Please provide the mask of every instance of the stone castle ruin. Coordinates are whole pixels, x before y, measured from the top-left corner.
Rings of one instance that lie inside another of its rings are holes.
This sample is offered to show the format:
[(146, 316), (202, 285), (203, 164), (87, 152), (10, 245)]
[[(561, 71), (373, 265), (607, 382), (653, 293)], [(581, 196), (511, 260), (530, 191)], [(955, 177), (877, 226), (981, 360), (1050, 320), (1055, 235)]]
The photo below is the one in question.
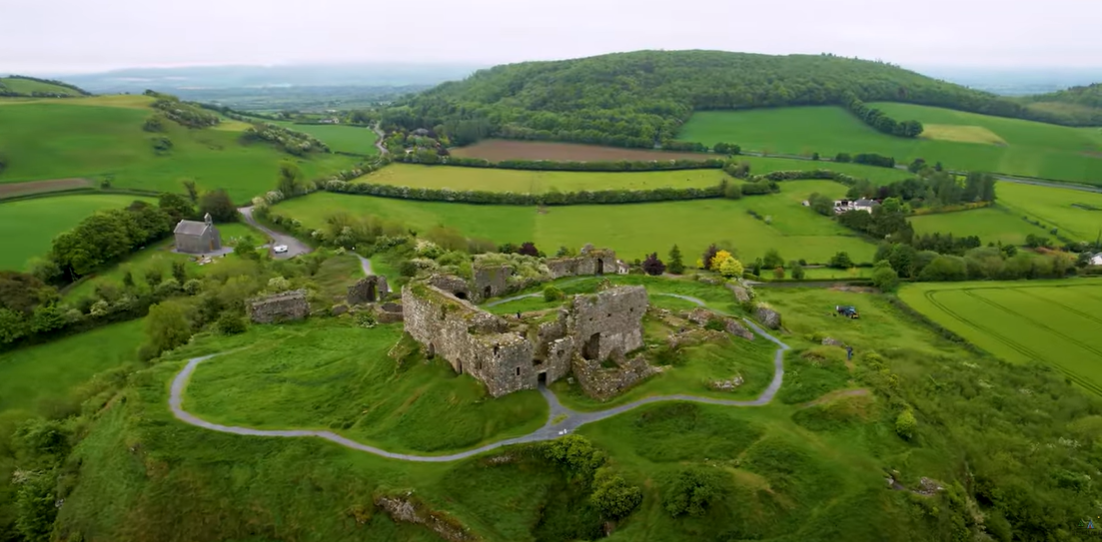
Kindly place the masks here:
[(349, 305), (355, 305), (367, 303), (373, 303), (382, 299), (390, 292), (385, 277), (374, 275), (370, 275), (358, 281), (353, 285), (348, 288), (346, 300)]
[(276, 322), (300, 320), (305, 319), (309, 314), (310, 310), (306, 290), (300, 289), (249, 300), (246, 306), (248, 314), (253, 323), (268, 324)]
[(402, 289), (402, 306), (406, 331), (421, 344), (429, 357), (442, 356), (459, 375), (465, 372), (483, 382), (492, 396), (497, 397), (516, 391), (537, 388), (573, 374), (586, 392), (595, 397), (606, 398), (649, 376), (653, 371), (641, 355), (628, 360), (628, 354), (643, 347), (642, 319), (648, 308), (648, 295), (642, 286), (615, 287), (593, 294), (576, 295), (567, 306), (534, 320), (508, 319), (483, 311), (455, 293), (471, 293), (458, 288), (457, 277), (435, 278), (412, 284)]
[(595, 249), (588, 245), (580, 251), (580, 256), (550, 259), (546, 263), (554, 279), (571, 276), (588, 275), (616, 274), (620, 272), (620, 264), (614, 251), (607, 249)]

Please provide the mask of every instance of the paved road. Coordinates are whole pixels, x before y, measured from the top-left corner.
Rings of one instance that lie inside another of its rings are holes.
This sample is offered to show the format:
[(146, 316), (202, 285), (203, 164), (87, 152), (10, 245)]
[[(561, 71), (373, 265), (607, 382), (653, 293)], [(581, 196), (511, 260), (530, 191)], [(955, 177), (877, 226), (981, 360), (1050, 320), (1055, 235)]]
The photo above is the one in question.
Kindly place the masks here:
[(385, 155), (389, 152), (386, 148), (383, 143), (385, 138), (385, 134), (380, 127), (380, 123), (376, 123), (371, 129), (378, 135), (377, 140), (375, 143), (376, 148), (379, 150), (381, 155)]
[[(683, 401), (739, 407), (761, 406), (769, 403), (782, 385), (784, 372), (783, 358), (788, 346), (749, 320), (743, 319), (755, 332), (778, 345), (774, 359), (775, 374), (767, 389), (755, 400), (727, 400), (681, 394), (649, 397), (606, 410), (594, 412), (577, 412), (563, 406), (552, 392), (542, 385), (539, 390), (550, 406), (548, 420), (543, 427), (527, 435), (503, 440), (477, 448), (457, 453), (432, 456), (396, 453), (359, 443), (328, 431), (302, 430), (263, 430), (244, 427), (228, 426), (208, 422), (184, 410), (182, 406), (184, 392), (190, 378), (199, 364), (212, 358), (218, 354), (190, 359), (172, 382), (169, 405), (176, 418), (191, 425), (218, 432), (247, 436), (286, 438), (310, 437), (321, 438), (349, 448), (393, 459), (423, 462), (447, 462), (463, 459), (505, 446), (516, 444), (551, 440), (572, 432), (581, 426), (621, 414), (646, 404), (669, 401)], [(687, 300), (702, 306), (704, 302), (700, 299), (674, 294), (664, 294)], [(566, 418), (553, 423), (560, 415)]]
[(289, 250), (285, 253), (272, 255), (278, 259), (285, 259), (311, 252), (312, 248), (296, 238), (286, 234), (275, 231), (260, 224), (253, 218), (252, 214), (253, 208), (250, 206), (237, 209), (243, 216), (246, 222), (251, 226), (261, 231), (273, 239), (273, 245), (286, 245)]

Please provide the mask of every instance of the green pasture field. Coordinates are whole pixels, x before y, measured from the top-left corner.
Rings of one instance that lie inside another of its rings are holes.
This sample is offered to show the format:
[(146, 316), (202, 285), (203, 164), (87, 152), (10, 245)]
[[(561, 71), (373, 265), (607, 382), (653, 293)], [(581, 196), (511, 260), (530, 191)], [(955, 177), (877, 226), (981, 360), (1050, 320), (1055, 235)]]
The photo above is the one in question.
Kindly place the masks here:
[(1095, 241), (1102, 230), (1102, 194), (1078, 190), (1015, 183), (999, 182), (997, 186), (998, 205), (1007, 209), (1016, 217), (1029, 216), (1030, 219), (1039, 221), (1047, 227), (1040, 229), (1022, 220), (1022, 224), (1037, 229), (1032, 232), (1051, 237), (1047, 231), (1056, 227), (1061, 235), (1079, 241)]
[(1007, 119), (910, 104), (878, 103), (872, 104), (898, 120), (914, 119), (927, 124), (936, 125), (943, 134), (947, 126), (978, 127), (1004, 140), (1006, 145), (926, 139), (922, 137), (912, 139), (900, 138), (880, 133), (839, 107), (811, 107), (701, 112), (694, 114), (679, 135), (679, 139), (712, 145), (722, 141), (739, 143), (744, 149), (764, 152), (807, 155), (817, 152), (827, 158), (842, 152), (853, 154), (865, 152), (894, 156), (898, 162), (907, 163), (918, 157), (932, 163), (940, 161), (949, 169), (976, 170), (1102, 185), (1102, 145), (1096, 137), (1078, 129), (1015, 119)]
[[(572, 192), (622, 189), (627, 190), (647, 190), (661, 188), (703, 188), (718, 185), (723, 179), (734, 180), (720, 170), (709, 169), (642, 172), (577, 172), (518, 170), (414, 165), (398, 163), (359, 178), (355, 182), (362, 182), (423, 188), (543, 194), (553, 190), (565, 193)], [(828, 169), (867, 179), (877, 184), (884, 184), (908, 178), (912, 175), (905, 171), (850, 164), (838, 164), (789, 159), (752, 157), (738, 157), (751, 164), (751, 173), (762, 174), (774, 171), (793, 170)], [(842, 189), (838, 195), (845, 195), (844, 185), (834, 183)]]
[(11, 91), (28, 95), (34, 92), (39, 92), (58, 93), (77, 97), (79, 93), (69, 88), (36, 81), (18, 78), (0, 78), (0, 86), (5, 87)]
[(297, 159), (266, 144), (241, 145), (238, 132), (211, 129), (193, 130), (169, 122), (165, 134), (175, 145), (168, 155), (157, 156), (149, 140), (154, 135), (141, 130), (144, 119), (153, 113), (148, 107), (151, 99), (143, 97), (146, 108), (137, 107), (136, 96), (123, 101), (95, 98), (47, 100), (0, 100), (0, 127), (0, 146), (11, 158), (9, 166), (0, 177), (0, 183), (80, 177), (110, 180), (113, 187), (182, 192), (181, 179), (192, 178), (203, 189), (225, 188), (236, 203), (243, 203), (275, 187), (278, 176), (278, 162), (287, 159), (297, 160), (308, 178), (346, 168), (356, 162), (355, 158), (336, 155), (317, 155), (307, 160)]
[[(1022, 215), (1002, 206), (1002, 195), (1000, 191), (1000, 202), (995, 206), (972, 210), (914, 216), (909, 219), (917, 235), (938, 233), (945, 234), (950, 233), (957, 237), (977, 235), (985, 246), (988, 242), (1018, 245), (1024, 245), (1026, 236), (1030, 234), (1051, 237), (1048, 229), (1040, 228), (1022, 219)], [(1000, 185), (999, 191), (1004, 187), (1005, 183)]]
[(623, 189), (628, 190), (646, 190), (660, 188), (704, 188), (718, 185), (722, 180), (731, 178), (721, 170), (711, 169), (647, 172), (575, 172), (543, 171), (393, 164), (356, 180), (362, 182), (419, 188), (423, 188), (542, 194), (550, 191), (569, 192)]
[(978, 346), (1010, 362), (1024, 363), (1036, 360), (1050, 364), (1066, 374), (1072, 381), (1097, 394), (1102, 394), (1102, 313), (1096, 309), (1094, 303), (1102, 303), (1102, 281), (1083, 279), (1072, 281), (998, 282), (907, 285), (900, 292), (900, 298), (934, 321), (957, 333)]
[(289, 129), (311, 135), (328, 145), (332, 151), (348, 152), (363, 155), (376, 155), (379, 151), (375, 146), (378, 136), (372, 129), (364, 127), (337, 125), (317, 125), (299, 124), (283, 121), (277, 121), (273, 123)]
[[(195, 262), (195, 256), (172, 252), (174, 245), (174, 239), (170, 237), (144, 249), (135, 252), (118, 264), (99, 271), (73, 286), (62, 294), (65, 299), (75, 299), (91, 296), (95, 293), (97, 285), (102, 282), (112, 282), (120, 285), (126, 272), (130, 270), (133, 280), (137, 283), (145, 283), (147, 271), (154, 270), (159, 271), (163, 279), (171, 276), (173, 262), (184, 262), (190, 276), (201, 275), (205, 269)], [(224, 246), (232, 246), (241, 238), (247, 235), (252, 237), (257, 246), (269, 242), (265, 235), (243, 223), (217, 224)]]
[(0, 253), (0, 269), (22, 270), (31, 258), (43, 255), (50, 250), (53, 239), (58, 235), (74, 227), (83, 219), (100, 210), (123, 208), (136, 200), (153, 201), (147, 198), (128, 195), (82, 194), (42, 198), (0, 203), (0, 239), (4, 240), (3, 249)]
[(189, 385), (185, 408), (201, 417), (219, 423), (264, 428), (302, 428), (331, 429), (352, 439), (397, 451), (441, 453), (474, 447), (488, 441), (526, 434), (545, 424), (549, 408), (536, 390), (519, 392), (495, 399), (489, 398), (482, 384), (469, 375), (458, 375), (441, 357), (427, 364), (423, 358), (408, 359), (402, 367), (386, 354), (402, 336), (402, 326), (391, 325), (365, 330), (346, 321), (281, 327), (255, 325), (250, 333), (254, 347), (214, 358), (200, 366)]
[(135, 320), (105, 327), (42, 344), (0, 354), (0, 413), (16, 410), (29, 414), (34, 413), (47, 414), (67, 405), (71, 390), (99, 373), (137, 360), (136, 351), (144, 339), (142, 321)]
[[(327, 217), (340, 211), (360, 215), (368, 214), (398, 220), (422, 232), (439, 224), (456, 228), (468, 237), (486, 238), (499, 243), (533, 241), (539, 249), (552, 252), (561, 246), (580, 247), (587, 243), (614, 249), (621, 258), (632, 260), (656, 251), (664, 257), (672, 245), (679, 244), (688, 266), (712, 243), (726, 241), (737, 249), (743, 259), (763, 256), (768, 249), (777, 248), (786, 259), (805, 259), (810, 262), (825, 262), (838, 251), (847, 251), (856, 262), (870, 261), (876, 247), (841, 226), (786, 198), (782, 196), (762, 196), (731, 200), (716, 199), (692, 201), (615, 205), (580, 205), (545, 208), (413, 201), (331, 193), (317, 193), (283, 202), (274, 207), (274, 212), (297, 219), (309, 228), (320, 229)], [(772, 225), (753, 218), (746, 212), (751, 209), (770, 210), (773, 214)]]

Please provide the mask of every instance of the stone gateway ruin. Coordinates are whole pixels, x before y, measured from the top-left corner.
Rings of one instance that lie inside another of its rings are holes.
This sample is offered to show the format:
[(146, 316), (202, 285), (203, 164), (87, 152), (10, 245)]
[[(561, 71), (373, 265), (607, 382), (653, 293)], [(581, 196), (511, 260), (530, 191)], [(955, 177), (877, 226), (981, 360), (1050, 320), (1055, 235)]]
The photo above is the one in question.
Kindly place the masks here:
[(306, 290), (295, 290), (275, 294), (265, 297), (252, 299), (246, 304), (249, 317), (253, 323), (268, 324), (278, 322), (300, 320), (305, 319), (309, 314), (310, 310)]
[(641, 355), (628, 359), (629, 354), (643, 347), (642, 319), (648, 308), (648, 295), (642, 286), (615, 287), (593, 294), (577, 294), (565, 307), (534, 320), (504, 318), (482, 310), (456, 294), (469, 294), (457, 288), (445, 289), (439, 286), (454, 286), (449, 279), (430, 280), (407, 285), (401, 292), (405, 330), (421, 344), (428, 357), (442, 356), (458, 374), (467, 373), (484, 383), (492, 396), (497, 397), (516, 391), (537, 388), (573, 374), (587, 393), (599, 398), (607, 397), (629, 387), (653, 372)]

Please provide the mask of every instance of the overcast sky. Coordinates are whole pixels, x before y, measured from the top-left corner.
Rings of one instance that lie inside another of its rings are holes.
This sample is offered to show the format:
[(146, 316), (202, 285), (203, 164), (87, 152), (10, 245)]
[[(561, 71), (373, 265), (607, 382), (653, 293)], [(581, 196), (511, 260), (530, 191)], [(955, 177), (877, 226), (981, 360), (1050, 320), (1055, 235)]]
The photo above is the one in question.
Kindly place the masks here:
[(0, 0), (0, 73), (56, 73), (101, 71), (115, 68), (189, 65), (378, 62), (447, 62), (489, 64), (529, 60), (567, 58), (641, 49), (713, 49), (777, 54), (830, 52), (841, 55), (885, 60), (906, 66), (1079, 67), (1102, 66), (1102, 3), (1098, 0), (1048, 0), (1041, 2), (994, 0), (754, 0), (550, 0), (418, 0), (409, 2), (376, 0), (98, 0)]

